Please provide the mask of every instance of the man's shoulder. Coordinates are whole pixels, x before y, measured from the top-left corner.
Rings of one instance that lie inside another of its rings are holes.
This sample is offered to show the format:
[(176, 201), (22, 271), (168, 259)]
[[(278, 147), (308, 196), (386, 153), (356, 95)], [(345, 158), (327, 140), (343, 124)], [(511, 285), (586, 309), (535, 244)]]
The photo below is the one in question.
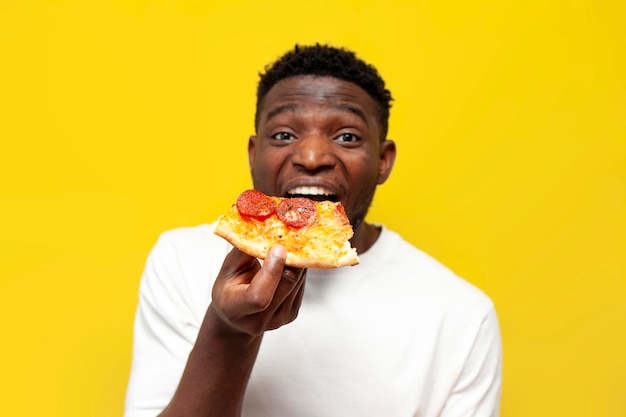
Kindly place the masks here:
[(175, 263), (177, 267), (191, 274), (195, 271), (205, 271), (209, 268), (215, 268), (214, 264), (221, 266), (223, 259), (232, 248), (228, 242), (213, 233), (215, 223), (194, 226), (174, 228), (161, 233), (150, 254), (157, 262), (168, 263)]
[(388, 229), (383, 229), (381, 236), (384, 240), (386, 265), (390, 272), (394, 272), (396, 276), (402, 276), (404, 280), (419, 288), (433, 298), (458, 307), (477, 308), (484, 311), (493, 309), (493, 303), (489, 296), (468, 279), (462, 276), (458, 271), (454, 271), (436, 257), (403, 238), (399, 233)]
[(167, 230), (161, 233), (157, 241), (157, 245), (163, 244), (167, 244), (184, 251), (191, 250), (200, 248), (204, 249), (208, 248), (223, 249), (227, 248), (231, 245), (223, 239), (213, 233), (216, 223), (211, 223), (192, 226), (180, 227)]
[(167, 299), (175, 299), (177, 296), (185, 300), (184, 304), (192, 307), (197, 317), (202, 317), (209, 301), (210, 290), (213, 280), (217, 276), (226, 255), (232, 248), (228, 242), (213, 234), (214, 224), (204, 224), (196, 226), (176, 228), (162, 232), (153, 247), (148, 258), (142, 280), (143, 289), (150, 289), (144, 294), (149, 294)]

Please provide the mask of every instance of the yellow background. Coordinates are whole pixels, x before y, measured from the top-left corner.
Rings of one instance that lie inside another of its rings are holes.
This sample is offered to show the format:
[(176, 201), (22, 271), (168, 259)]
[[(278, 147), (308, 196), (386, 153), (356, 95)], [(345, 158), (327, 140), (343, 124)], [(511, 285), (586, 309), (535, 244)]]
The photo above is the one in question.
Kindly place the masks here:
[(258, 71), (295, 43), (328, 42), (351, 47), (378, 67), (395, 96), (390, 135), (398, 143), (399, 155), (393, 177), (380, 189), (369, 218), (389, 225), (487, 292), (498, 305), (505, 351), (502, 413), (503, 417), (626, 416), (626, 2), (615, 0), (404, 1), (0, 0), (0, 288), (2, 416), (121, 416), (130, 360), (131, 334), (138, 282), (146, 255), (161, 230), (211, 221), (250, 183), (245, 152), (247, 136), (253, 132), (254, 92)]

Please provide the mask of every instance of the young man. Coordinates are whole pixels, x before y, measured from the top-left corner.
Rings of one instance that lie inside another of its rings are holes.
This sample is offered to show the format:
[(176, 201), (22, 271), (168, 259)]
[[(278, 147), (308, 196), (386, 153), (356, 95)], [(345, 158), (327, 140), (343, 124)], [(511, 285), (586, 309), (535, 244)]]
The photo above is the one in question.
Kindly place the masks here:
[(257, 94), (256, 135), (249, 139), (248, 152), (254, 187), (268, 195), (297, 196), (342, 201), (355, 231), (351, 244), (359, 251), (360, 265), (332, 270), (303, 270), (284, 266), (285, 249), (276, 245), (262, 264), (211, 233), (213, 224), (163, 233), (149, 257), (140, 287), (140, 301), (136, 319), (133, 363), (126, 404), (126, 417), (169, 416), (272, 416), (404, 416), (498, 416), (501, 376), (501, 346), (497, 319), (491, 302), (484, 294), (385, 227), (366, 223), (365, 216), (377, 186), (384, 183), (392, 170), (396, 152), (395, 144), (386, 138), (391, 96), (378, 72), (347, 50), (326, 46), (296, 47), (273, 64), (261, 77)]

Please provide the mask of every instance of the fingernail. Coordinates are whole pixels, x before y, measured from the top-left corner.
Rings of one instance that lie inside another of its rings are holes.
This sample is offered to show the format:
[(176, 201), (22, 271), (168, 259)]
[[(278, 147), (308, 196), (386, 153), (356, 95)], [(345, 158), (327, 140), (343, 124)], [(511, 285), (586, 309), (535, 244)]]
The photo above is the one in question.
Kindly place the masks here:
[(282, 258), (286, 257), (286, 249), (281, 245), (275, 245), (271, 250), (273, 256), (277, 257)]

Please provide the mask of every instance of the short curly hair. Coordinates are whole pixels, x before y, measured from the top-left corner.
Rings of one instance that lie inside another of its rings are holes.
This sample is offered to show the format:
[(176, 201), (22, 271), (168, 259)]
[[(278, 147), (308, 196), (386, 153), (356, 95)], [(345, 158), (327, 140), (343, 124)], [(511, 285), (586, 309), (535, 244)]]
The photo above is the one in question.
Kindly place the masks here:
[(381, 128), (381, 141), (387, 138), (389, 114), (393, 99), (389, 90), (385, 87), (385, 83), (375, 67), (358, 58), (354, 52), (348, 49), (318, 44), (306, 46), (295, 45), (294, 49), (287, 52), (276, 61), (265, 68), (265, 73), (260, 73), (260, 80), (258, 84), (255, 121), (255, 128), (258, 127), (260, 108), (264, 98), (269, 91), (275, 84), (284, 79), (295, 76), (305, 75), (328, 76), (354, 83), (359, 86), (373, 98), (379, 107), (379, 120)]

